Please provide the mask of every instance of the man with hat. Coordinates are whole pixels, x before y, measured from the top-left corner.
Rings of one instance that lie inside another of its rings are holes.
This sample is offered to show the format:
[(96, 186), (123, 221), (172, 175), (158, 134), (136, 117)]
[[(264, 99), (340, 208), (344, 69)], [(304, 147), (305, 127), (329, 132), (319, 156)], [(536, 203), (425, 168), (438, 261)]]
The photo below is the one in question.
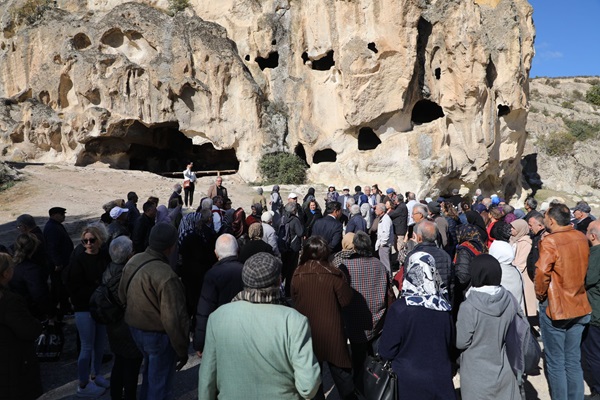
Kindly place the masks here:
[(128, 224), (128, 219), (129, 209), (116, 206), (110, 210), (110, 214), (112, 221), (107, 228), (109, 233), (108, 246), (112, 240), (120, 236), (131, 236), (127, 226)]
[(149, 246), (141, 253), (134, 255), (124, 267), (119, 287), (119, 296), (122, 304), (126, 305), (125, 314), (125, 321), (129, 326), (133, 338), (144, 357), (143, 378), (140, 398), (168, 399), (174, 371), (182, 368), (187, 363), (189, 340), (189, 317), (186, 310), (186, 300), (184, 288), (178, 276), (169, 265), (169, 257), (175, 249), (178, 235), (175, 227), (168, 223), (158, 223), (151, 230), (149, 238)]
[[(244, 288), (230, 303), (222, 306), (212, 313), (208, 321), (205, 347), (199, 372), (198, 398), (211, 400), (219, 398), (233, 398), (296, 399), (313, 398), (321, 384), (319, 364), (314, 354), (308, 319), (291, 307), (286, 307), (279, 288), (282, 264), (277, 258), (266, 253), (259, 253), (249, 258), (243, 266), (242, 277)], [(260, 382), (260, 384), (244, 385), (239, 382)], [(241, 329), (230, 329), (234, 325)]]
[(587, 202), (581, 201), (572, 209), (573, 215), (575, 218), (575, 229), (585, 234), (587, 233), (588, 226), (593, 220), (590, 215), (591, 209)]
[(47, 251), (51, 269), (50, 277), (51, 281), (51, 296), (53, 303), (59, 307), (62, 314), (73, 313), (72, 308), (68, 298), (68, 293), (61, 279), (61, 272), (69, 263), (74, 247), (73, 243), (63, 224), (65, 217), (66, 209), (61, 207), (52, 207), (49, 211), (49, 219), (45, 225), (43, 233), (47, 246)]
[[(297, 194), (292, 192), (288, 196), (288, 203), (291, 203), (295, 205), (296, 211), (296, 215), (302, 222), (304, 219), (304, 212), (301, 206), (298, 202), (298, 198)], [(289, 213), (284, 214), (289, 216)]]
[(342, 205), (342, 212), (346, 215), (350, 214), (349, 213), (348, 207), (347, 205), (348, 199), (353, 198), (350, 194), (350, 190), (349, 187), (345, 186), (343, 188), (343, 194), (339, 196), (337, 201)]

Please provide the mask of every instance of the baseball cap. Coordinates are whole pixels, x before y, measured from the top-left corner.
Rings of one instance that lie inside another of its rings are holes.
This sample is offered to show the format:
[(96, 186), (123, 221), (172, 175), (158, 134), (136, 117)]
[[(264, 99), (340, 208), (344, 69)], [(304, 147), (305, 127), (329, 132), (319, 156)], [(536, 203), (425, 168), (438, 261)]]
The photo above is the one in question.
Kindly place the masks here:
[(129, 210), (127, 208), (123, 208), (116, 206), (110, 210), (110, 215), (112, 219), (116, 219), (124, 213), (127, 213)]

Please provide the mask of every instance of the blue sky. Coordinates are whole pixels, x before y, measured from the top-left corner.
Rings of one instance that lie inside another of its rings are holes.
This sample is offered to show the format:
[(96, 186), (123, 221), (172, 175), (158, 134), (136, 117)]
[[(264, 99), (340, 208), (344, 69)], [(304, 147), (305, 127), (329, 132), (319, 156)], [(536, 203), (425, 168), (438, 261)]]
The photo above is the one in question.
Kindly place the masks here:
[(547, 0), (528, 0), (534, 9), (533, 17), (536, 30), (535, 48), (536, 52), (530, 76), (547, 76), (551, 77), (562, 76), (600, 75), (600, 0), (573, 0), (569, 1)]

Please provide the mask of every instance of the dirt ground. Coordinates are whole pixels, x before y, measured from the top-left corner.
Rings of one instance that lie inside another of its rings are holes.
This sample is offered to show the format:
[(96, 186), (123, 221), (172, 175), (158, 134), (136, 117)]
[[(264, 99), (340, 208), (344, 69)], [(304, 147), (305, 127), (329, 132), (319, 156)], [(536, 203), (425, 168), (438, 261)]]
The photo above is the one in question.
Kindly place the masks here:
[[(87, 223), (98, 220), (103, 211), (101, 206), (112, 199), (125, 198), (128, 191), (135, 191), (140, 199), (138, 209), (149, 196), (157, 196), (163, 205), (172, 192), (173, 184), (181, 182), (181, 178), (167, 178), (147, 172), (109, 169), (100, 165), (93, 167), (79, 167), (51, 164), (32, 164), (19, 167), (23, 179), (7, 190), (0, 192), (0, 243), (8, 246), (13, 242), (17, 233), (14, 221), (20, 215), (25, 213), (32, 214), (42, 229), (47, 219), (48, 209), (57, 205), (68, 209), (65, 225), (73, 238), (77, 238), (82, 227)], [(55, 363), (43, 364), (42, 371), (46, 387), (51, 390), (44, 395), (44, 399), (70, 398), (74, 392), (76, 375), (73, 371), (76, 355), (71, 353), (58, 370)], [(242, 206), (248, 211), (251, 199), (255, 194), (255, 187), (249, 186), (236, 175), (225, 175), (222, 183), (227, 188), (235, 207)], [(177, 398), (194, 398), (194, 388), (197, 383), (197, 365), (200, 361), (191, 356), (189, 364), (184, 370), (193, 374), (180, 382)], [(531, 376), (526, 384), (527, 392), (527, 399), (549, 399), (548, 387), (542, 371), (539, 376)], [(206, 193), (210, 184), (214, 182), (215, 176), (199, 178), (196, 188), (194, 206), (198, 206), (200, 200)], [(302, 198), (308, 186), (282, 186), (281, 193), (285, 199), (292, 190)], [(324, 197), (325, 185), (317, 185), (317, 199)], [(271, 187), (264, 187), (265, 195), (270, 193)], [(328, 398), (333, 399), (337, 394), (334, 390)], [(458, 375), (455, 379), (455, 386), (459, 387)], [(586, 387), (586, 395), (590, 391)], [(107, 394), (102, 398), (110, 398)]]

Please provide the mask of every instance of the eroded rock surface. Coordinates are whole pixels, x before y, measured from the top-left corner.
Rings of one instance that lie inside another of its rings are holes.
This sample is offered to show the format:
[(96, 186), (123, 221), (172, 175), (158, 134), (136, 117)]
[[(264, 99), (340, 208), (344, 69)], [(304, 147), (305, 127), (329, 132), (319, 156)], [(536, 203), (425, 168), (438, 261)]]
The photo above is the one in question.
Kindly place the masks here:
[[(217, 160), (206, 167), (223, 167), (217, 161), (229, 162), (247, 181), (258, 178), (257, 163), (261, 155), (276, 150), (288, 150), (305, 156), (312, 181), (342, 184), (368, 182), (433, 193), (460, 186), (499, 190), (511, 194), (520, 190), (520, 161), (525, 140), (528, 75), (533, 54), (532, 9), (526, 0), (464, 1), (384, 0), (225, 0), (217, 1), (191, 0), (191, 8), (172, 17), (151, 6), (130, 3), (122, 5), (106, 0), (61, 4), (45, 13), (41, 21), (28, 27), (7, 27), (4, 14), (0, 56), (0, 96), (12, 99), (0, 113), (5, 156), (66, 158), (82, 165), (100, 160), (122, 168), (161, 165), (170, 170), (199, 150), (168, 141), (179, 132), (212, 152), (201, 157)], [(162, 152), (175, 150), (166, 162)], [(227, 155), (211, 148), (231, 150)], [(159, 0), (151, 5), (165, 7)]]

